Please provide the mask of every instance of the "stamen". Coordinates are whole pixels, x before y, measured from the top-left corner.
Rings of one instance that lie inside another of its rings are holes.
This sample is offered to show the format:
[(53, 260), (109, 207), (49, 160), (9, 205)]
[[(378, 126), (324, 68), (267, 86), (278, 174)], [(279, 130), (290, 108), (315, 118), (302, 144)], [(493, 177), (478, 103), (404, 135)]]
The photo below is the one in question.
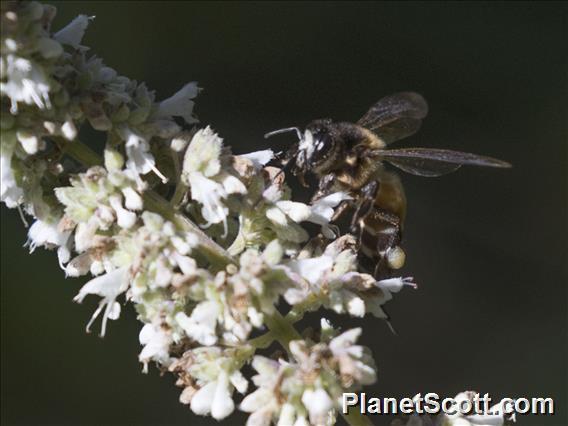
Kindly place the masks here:
[(163, 175), (155, 166), (156, 165), (152, 165), (152, 166), (151, 170), (160, 178), (163, 184), (165, 184), (168, 182), (168, 178)]
[(419, 288), (418, 287), (418, 286), (414, 281), (414, 277), (406, 277), (402, 279), (403, 285), (407, 285), (412, 287), (415, 289)]
[(17, 205), (17, 209), (21, 220), (26, 228), (29, 227), (29, 224), (25, 217), (24, 213), (20, 206), (21, 205)]

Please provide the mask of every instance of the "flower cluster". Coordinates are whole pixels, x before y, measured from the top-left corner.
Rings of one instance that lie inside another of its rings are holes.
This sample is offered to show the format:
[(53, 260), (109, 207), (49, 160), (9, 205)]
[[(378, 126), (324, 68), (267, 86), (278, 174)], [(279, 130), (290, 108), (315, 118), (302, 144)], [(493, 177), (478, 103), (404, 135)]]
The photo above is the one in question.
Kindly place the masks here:
[(376, 369), (368, 349), (354, 344), (361, 332), (360, 328), (348, 330), (338, 336), (327, 320), (322, 319), (322, 341), (318, 343), (302, 340), (289, 342), (291, 361), (275, 360), (256, 355), (251, 364), (258, 374), (251, 379), (258, 388), (241, 402), (241, 410), (251, 413), (246, 426), (268, 425), (273, 421), (279, 425), (330, 425), (335, 423), (336, 414), (340, 404), (342, 393), (346, 390), (358, 389), (361, 385), (372, 384), (376, 378)]
[[(377, 373), (369, 351), (355, 343), (362, 331), (359, 327), (339, 334), (324, 320), (319, 340), (304, 339), (293, 329), (293, 322), (305, 312), (326, 309), (360, 318), (368, 313), (387, 320), (382, 306), (406, 285), (414, 285), (411, 278), (395, 278), (378, 281), (358, 269), (356, 240), (349, 234), (341, 236), (331, 221), (335, 207), (352, 196), (338, 191), (309, 204), (294, 201), (283, 170), (267, 164), (275, 157), (270, 150), (235, 156), (210, 127), (195, 129), (194, 100), (199, 91), (196, 83), (189, 83), (168, 99), (159, 101), (147, 86), (120, 75), (80, 43), (92, 18), (80, 16), (55, 33), (50, 29), (56, 8), (32, 1), (4, 1), (1, 6), (0, 84), (1, 100), (1, 201), (34, 219), (27, 236), (30, 252), (39, 246), (57, 250), (59, 262), (68, 277), (91, 275), (74, 299), (78, 302), (93, 294), (101, 299), (86, 329), (102, 316), (101, 335), (105, 334), (108, 320), (119, 318), (122, 300), (133, 304), (141, 322), (139, 359), (145, 372), (151, 363), (175, 375), (182, 390), (180, 400), (196, 414), (224, 418), (237, 407), (250, 414), (249, 425), (318, 425), (335, 423), (340, 393), (373, 383)], [(89, 126), (104, 135), (97, 149), (105, 154), (101, 157), (78, 137), (80, 129)], [(275, 339), (284, 345), (290, 356), (277, 359), (261, 353)], [(251, 363), (257, 374), (251, 379), (257, 389), (251, 392), (242, 368)], [(320, 226), (318, 236), (310, 235), (305, 226), (307, 222)], [(292, 307), (286, 318), (281, 315), (282, 300)], [(234, 401), (235, 392), (245, 395), (239, 405)]]

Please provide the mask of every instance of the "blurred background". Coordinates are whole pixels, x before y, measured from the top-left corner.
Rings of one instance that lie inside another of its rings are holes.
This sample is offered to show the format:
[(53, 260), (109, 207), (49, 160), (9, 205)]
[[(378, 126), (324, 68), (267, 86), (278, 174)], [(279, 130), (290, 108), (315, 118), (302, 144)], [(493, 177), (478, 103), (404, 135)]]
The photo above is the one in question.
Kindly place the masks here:
[[(334, 323), (343, 327), (364, 326), (363, 343), (372, 347), (379, 369), (379, 383), (365, 390), (374, 396), (412, 396), (418, 392), (436, 392), (445, 397), (470, 388), (497, 397), (554, 397), (558, 414), (552, 417), (520, 416), (518, 425), (567, 425), (567, 252), (566, 3), (297, 3), (59, 2), (54, 30), (61, 28), (79, 13), (96, 16), (82, 43), (121, 74), (145, 82), (157, 92), (157, 99), (168, 97), (188, 81), (197, 80), (204, 89), (195, 109), (203, 125), (211, 124), (237, 154), (265, 148), (264, 132), (325, 117), (355, 121), (380, 97), (401, 90), (415, 90), (425, 95), (431, 109), (420, 133), (398, 145), (448, 148), (494, 156), (514, 163), (513, 170), (462, 169), (451, 175), (435, 179), (403, 176), (409, 204), (404, 243), (408, 258), (403, 274), (415, 276), (419, 290), (405, 289), (387, 306), (399, 335), (393, 335), (383, 321), (371, 317)], [(53, 252), (38, 250), (30, 256), (23, 246), (27, 234), (16, 213), (2, 206), (1, 237), (1, 382), (2, 424), (19, 424), (215, 424), (212, 420), (199, 418), (178, 402), (179, 391), (169, 374), (161, 378), (154, 367), (144, 376), (137, 360), (139, 324), (130, 306), (119, 321), (111, 323), (104, 340), (83, 330), (98, 301), (92, 296), (81, 306), (70, 301), (86, 279), (65, 279)], [(280, 150), (295, 139), (292, 135), (269, 140), (272, 147)], [(232, 416), (225, 424), (244, 424), (244, 415)], [(388, 418), (374, 417), (374, 424), (387, 425)]]

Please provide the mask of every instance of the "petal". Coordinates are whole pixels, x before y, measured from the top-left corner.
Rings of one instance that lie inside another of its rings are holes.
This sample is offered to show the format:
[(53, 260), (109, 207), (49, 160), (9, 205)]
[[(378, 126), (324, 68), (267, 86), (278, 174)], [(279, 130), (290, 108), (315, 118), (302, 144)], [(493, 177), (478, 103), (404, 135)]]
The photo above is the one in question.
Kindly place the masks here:
[(256, 411), (249, 416), (247, 420), (246, 426), (270, 426), (271, 423), (273, 410), (269, 407), (265, 407)]
[(263, 407), (269, 404), (269, 403), (273, 397), (273, 395), (271, 391), (265, 388), (260, 388), (246, 396), (242, 401), (239, 407), (240, 410), (246, 412), (254, 412), (259, 410)]
[(237, 370), (232, 373), (230, 377), (230, 381), (232, 385), (236, 388), (239, 393), (244, 394), (246, 391), (248, 387), (248, 382), (245, 378), (240, 371)]
[(90, 17), (83, 15), (78, 15), (74, 20), (54, 35), (54, 39), (58, 41), (63, 44), (69, 45), (77, 49), (80, 47), (80, 44), (90, 20), (94, 20), (94, 16)]
[(279, 367), (279, 363), (276, 361), (260, 355), (257, 355), (253, 357), (252, 366), (260, 375), (273, 376), (278, 373)]
[(320, 280), (326, 271), (330, 271), (333, 266), (333, 259), (328, 256), (319, 256), (321, 257), (304, 259), (290, 261), (287, 266), (293, 271), (297, 273), (307, 280), (312, 284), (317, 284)]
[(343, 352), (342, 350), (349, 347), (353, 345), (361, 334), (362, 330), (360, 327), (348, 330), (331, 340), (329, 344), (330, 349), (335, 353)]
[(156, 115), (157, 118), (162, 117), (182, 117), (187, 124), (196, 123), (198, 120), (192, 115), (193, 113), (194, 102), (192, 100), (197, 96), (199, 89), (196, 82), (190, 82), (184, 86), (172, 96), (164, 101), (160, 102)]
[(214, 398), (212, 403), (211, 412), (213, 418), (220, 420), (226, 417), (232, 413), (234, 409), (234, 405), (229, 388), (229, 380), (226, 371), (221, 371), (218, 377)]
[(250, 160), (255, 168), (260, 168), (266, 164), (274, 158), (274, 152), (271, 149), (263, 150), (240, 155), (238, 156)]
[(294, 221), (298, 223), (304, 221), (308, 220), (311, 215), (311, 211), (309, 206), (303, 203), (285, 200), (276, 202), (277, 207), (281, 209), (285, 213)]
[(287, 216), (285, 214), (282, 210), (277, 207), (271, 207), (266, 210), (266, 217), (272, 222), (276, 224), (284, 227), (287, 226), (288, 222)]
[(185, 154), (182, 169), (182, 178), (186, 179), (192, 173), (197, 172), (201, 173), (206, 177), (212, 177), (221, 171), (221, 165), (220, 158), (222, 150), (222, 140), (209, 126), (204, 129), (199, 130), (193, 137)]
[(205, 220), (210, 224), (225, 222), (228, 214), (228, 208), (220, 201), (228, 196), (222, 185), (212, 180), (207, 178), (200, 173), (195, 173), (191, 173), (189, 177), (189, 183), (191, 187), (191, 195), (192, 199), (202, 204), (201, 212)]
[(217, 340), (216, 329), (217, 318), (219, 314), (219, 309), (216, 303), (211, 301), (205, 301), (197, 305), (194, 309), (190, 317), (182, 312), (176, 314), (175, 318), (178, 324), (183, 328), (187, 335), (203, 345), (208, 346), (215, 344)]
[(80, 303), (88, 294), (96, 294), (106, 298), (113, 299), (121, 293), (126, 290), (127, 283), (126, 279), (128, 267), (121, 267), (113, 271), (97, 277), (91, 280), (81, 288), (74, 300)]
[(115, 301), (114, 303), (108, 305), (112, 307), (109, 309), (108, 316), (109, 319), (114, 320), (118, 319), (120, 315), (121, 309), (121, 307), (119, 303)]
[(298, 416), (298, 417), (293, 425), (294, 426), (310, 426), (309, 423), (305, 417), (306, 416)]
[(277, 426), (289, 426), (294, 424), (296, 411), (293, 405), (289, 403), (285, 403), (282, 407), (278, 421)]
[(211, 412), (211, 408), (215, 394), (217, 383), (213, 381), (208, 383), (197, 391), (193, 396), (191, 402), (190, 407), (193, 412), (198, 415), (206, 415)]
[(398, 278), (393, 278), (381, 280), (376, 283), (379, 288), (384, 289), (390, 292), (395, 293), (399, 292), (405, 285), (417, 288), (417, 285), (413, 281), (412, 277), (401, 278), (403, 277), (396, 277)]
[(70, 235), (70, 232), (60, 232), (56, 223), (49, 223), (45, 221), (36, 220), (29, 229), (28, 234), (28, 238), (26, 245), (30, 247), (30, 252), (33, 252), (37, 246), (47, 246), (45, 247), (55, 246), (59, 247), (65, 245)]
[(117, 220), (117, 224), (122, 228), (127, 229), (131, 228), (136, 222), (137, 218), (136, 214), (132, 212), (125, 209), (122, 205), (122, 197), (116, 193), (108, 198), (110, 204), (116, 213)]
[(146, 139), (127, 129), (125, 130), (126, 136), (126, 142), (125, 146), (127, 157), (128, 158), (126, 164), (127, 168), (136, 172), (136, 173), (143, 174), (149, 173), (155, 167), (155, 160), (153, 156), (149, 151), (150, 147)]
[(315, 202), (311, 207), (311, 214), (308, 221), (318, 224), (323, 225), (329, 223), (334, 213), (334, 207), (344, 200), (353, 199), (347, 193), (343, 192), (336, 192), (320, 199)]
[(222, 181), (223, 186), (227, 194), (246, 194), (247, 190), (246, 186), (237, 178), (231, 175), (227, 175)]
[(125, 198), (125, 206), (130, 210), (141, 210), (143, 206), (143, 202), (142, 198), (133, 188), (129, 187), (122, 188), (122, 192)]
[(347, 303), (347, 310), (349, 314), (355, 317), (360, 317), (360, 318), (364, 317), (365, 313), (366, 313), (365, 304), (364, 300), (359, 297), (355, 296), (354, 295)]
[(317, 388), (317, 389), (313, 391), (309, 389), (305, 390), (302, 396), (302, 402), (308, 411), (309, 412), (310, 420), (313, 423), (326, 416), (329, 411), (333, 408), (333, 402), (326, 391), (321, 388)]

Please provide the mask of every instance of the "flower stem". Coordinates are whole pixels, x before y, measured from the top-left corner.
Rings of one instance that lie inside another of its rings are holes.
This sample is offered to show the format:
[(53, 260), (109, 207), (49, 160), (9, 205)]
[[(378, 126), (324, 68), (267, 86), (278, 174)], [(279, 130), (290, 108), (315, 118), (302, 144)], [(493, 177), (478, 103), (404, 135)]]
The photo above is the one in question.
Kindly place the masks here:
[(268, 327), (275, 337), (288, 352), (289, 346), (290, 341), (295, 340), (301, 339), (301, 336), (291, 323), (286, 320), (276, 308), (271, 315), (265, 314), (265, 320)]

